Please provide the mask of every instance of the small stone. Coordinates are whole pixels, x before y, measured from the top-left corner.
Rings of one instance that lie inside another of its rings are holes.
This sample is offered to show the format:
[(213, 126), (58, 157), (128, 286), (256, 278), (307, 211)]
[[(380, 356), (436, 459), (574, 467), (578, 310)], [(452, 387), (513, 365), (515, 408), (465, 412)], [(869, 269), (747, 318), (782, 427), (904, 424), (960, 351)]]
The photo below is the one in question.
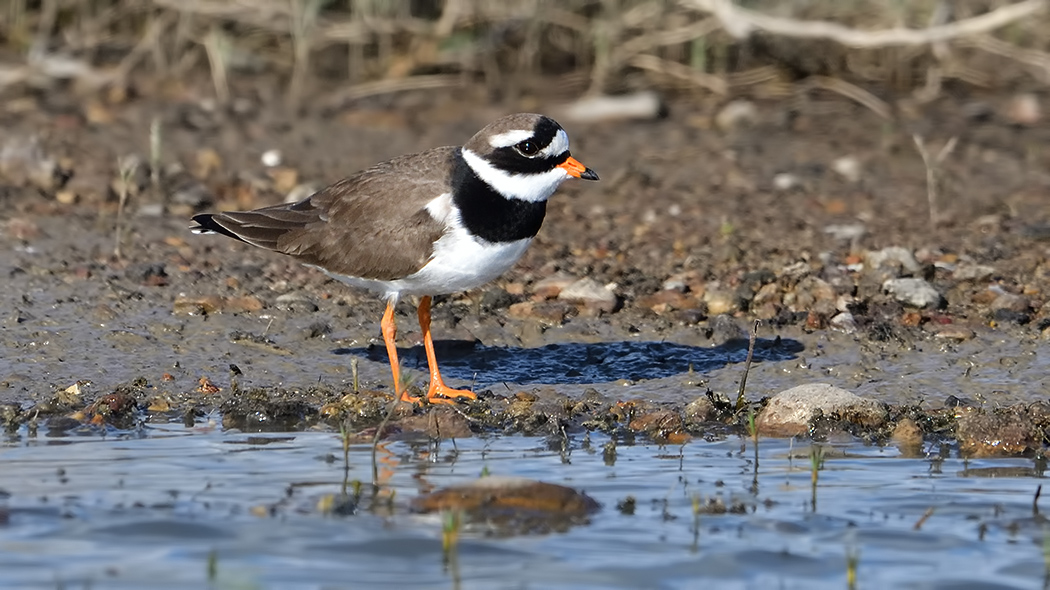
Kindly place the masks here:
[(921, 430), (916, 422), (910, 418), (903, 418), (894, 427), (891, 437), (898, 446), (913, 449), (922, 445), (923, 441), (923, 435)]
[(859, 181), (861, 177), (861, 166), (859, 160), (854, 156), (843, 156), (834, 160), (831, 166), (834, 171), (847, 180), (854, 183)]
[(958, 420), (956, 428), (956, 437), (959, 443), (960, 452), (966, 456), (977, 457), (985, 457), (1011, 455), (1017, 455), (1042, 449), (1042, 434), (1027, 418), (1010, 408), (990, 413), (972, 411), (964, 413)]
[(508, 307), (508, 315), (518, 319), (530, 319), (553, 325), (560, 325), (572, 310), (572, 307), (567, 303), (555, 301), (546, 301), (538, 302), (528, 301), (513, 304)]
[(655, 410), (639, 414), (634, 417), (628, 425), (628, 428), (637, 432), (644, 432), (657, 437), (676, 431), (682, 428), (683, 423), (681, 417), (678, 413), (668, 409), (655, 409)]
[(892, 266), (896, 266), (911, 274), (917, 273), (921, 271), (921, 267), (911, 251), (905, 248), (897, 246), (891, 246), (880, 250), (867, 252), (865, 256), (865, 261), (868, 266), (873, 269), (883, 269)]
[(425, 414), (411, 415), (401, 419), (395, 424), (401, 428), (402, 434), (411, 433), (433, 439), (451, 439), (472, 437), (469, 420), (460, 412), (453, 408), (446, 406), (436, 406), (429, 409)]
[(990, 307), (992, 311), (1003, 310), (1020, 313), (1027, 313), (1031, 311), (1031, 306), (1029, 301), (1026, 297), (1003, 290), (997, 286), (994, 286), (989, 289), (998, 291), (997, 295), (991, 302)]
[(836, 312), (836, 306), (837, 297), (834, 289), (826, 280), (813, 276), (807, 276), (800, 281), (795, 288), (791, 301), (785, 301), (792, 311), (811, 311), (830, 316)]
[(862, 223), (857, 223), (853, 224), (831, 224), (827, 225), (823, 228), (823, 232), (837, 239), (851, 242), (855, 242), (864, 236), (867, 231), (867, 226)]
[(740, 309), (740, 300), (736, 293), (722, 288), (709, 286), (705, 291), (703, 297), (703, 302), (707, 305), (708, 314), (712, 316), (734, 313)]
[(839, 331), (847, 334), (851, 334), (857, 332), (857, 325), (853, 314), (847, 311), (848, 312), (841, 312), (832, 317), (829, 321), (829, 326)]
[(279, 309), (304, 313), (312, 313), (318, 311), (319, 307), (311, 296), (301, 292), (291, 292), (278, 296), (275, 300), (275, 304)]
[(284, 203), (296, 203), (314, 194), (318, 191), (318, 187), (315, 184), (307, 182), (298, 184), (289, 191), (284, 198)]
[(928, 329), (936, 339), (956, 341), (964, 341), (972, 339), (975, 337), (974, 331), (966, 327), (954, 324), (944, 324), (942, 325), (929, 325)]
[(708, 395), (701, 395), (685, 406), (683, 413), (685, 418), (689, 422), (709, 422), (715, 420), (717, 416), (717, 409)]
[(283, 166), (268, 168), (267, 173), (273, 181), (274, 185), (274, 190), (282, 194), (287, 194), (295, 188), (299, 183), (299, 172), (294, 168)]
[(974, 264), (961, 264), (957, 265), (952, 273), (952, 277), (957, 280), (964, 281), (973, 281), (977, 282), (989, 280), (996, 272), (995, 268), (990, 266)]
[(262, 164), (267, 167), (270, 168), (278, 166), (282, 163), (282, 154), (280, 150), (276, 149), (271, 149), (266, 151), (262, 154), (260, 159)]
[(565, 287), (558, 295), (557, 299), (576, 303), (580, 303), (591, 308), (595, 308), (607, 313), (614, 311), (617, 304), (617, 296), (610, 288), (590, 278), (583, 278)]
[(723, 131), (730, 131), (741, 127), (750, 126), (757, 122), (758, 118), (758, 111), (756, 106), (753, 102), (746, 100), (738, 99), (728, 103), (715, 115), (715, 123), (718, 128)]
[(888, 419), (888, 412), (883, 404), (874, 400), (860, 397), (846, 390), (827, 384), (814, 383), (802, 385), (780, 392), (770, 399), (757, 418), (756, 424), (762, 434), (776, 436), (798, 436), (808, 432), (810, 420), (819, 415), (827, 416), (836, 415), (842, 419), (852, 423), (870, 427), (882, 426)]
[(1042, 116), (1040, 103), (1038, 98), (1035, 94), (1029, 93), (1023, 93), (1015, 96), (1009, 101), (1006, 110), (1006, 116), (1013, 124), (1024, 126), (1030, 126), (1039, 122)]
[(229, 313), (236, 313), (253, 312), (261, 310), (264, 306), (262, 301), (258, 297), (250, 296), (229, 297), (225, 300), (221, 311)]
[(198, 296), (194, 297), (182, 296), (176, 297), (173, 307), (173, 313), (176, 315), (205, 315), (218, 312), (222, 309), (223, 299), (219, 296), (213, 295), (211, 296)]
[(545, 278), (537, 282), (533, 287), (533, 299), (538, 301), (557, 298), (565, 288), (579, 280), (577, 277), (564, 273), (560, 272)]
[(780, 305), (782, 300), (781, 286), (776, 282), (763, 285), (760, 287), (752, 299), (751, 305), (754, 307), (762, 306), (767, 304)]
[(775, 189), (781, 191), (788, 191), (797, 187), (801, 184), (801, 180), (797, 175), (789, 173), (779, 173), (774, 176), (772, 182)]
[(885, 281), (882, 286), (884, 291), (894, 296), (897, 301), (918, 308), (933, 308), (940, 307), (944, 300), (940, 293), (925, 279), (917, 278), (898, 278)]
[(651, 295), (640, 298), (636, 303), (641, 307), (648, 308), (659, 314), (665, 313), (676, 310), (696, 309), (700, 303), (696, 298), (689, 294), (676, 290), (661, 290)]

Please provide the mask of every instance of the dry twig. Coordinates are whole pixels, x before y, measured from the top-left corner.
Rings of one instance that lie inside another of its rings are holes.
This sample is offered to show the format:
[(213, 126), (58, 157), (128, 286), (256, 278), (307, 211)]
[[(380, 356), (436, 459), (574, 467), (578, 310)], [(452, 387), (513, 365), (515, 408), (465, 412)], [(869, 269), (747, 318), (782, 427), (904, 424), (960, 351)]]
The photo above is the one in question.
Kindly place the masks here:
[(805, 21), (771, 16), (737, 6), (730, 0), (682, 0), (684, 4), (711, 14), (718, 18), (727, 32), (737, 38), (746, 38), (758, 30), (787, 37), (831, 40), (846, 46), (858, 48), (875, 48), (926, 45), (948, 40), (985, 33), (1031, 16), (1047, 8), (1049, 0), (1024, 0), (1018, 3), (1002, 6), (982, 15), (938, 26), (921, 29), (897, 28), (869, 31), (853, 29), (836, 23), (817, 21)]
[(937, 205), (940, 180), (940, 167), (956, 146), (958, 137), (952, 137), (941, 149), (936, 156), (932, 157), (926, 147), (924, 139), (919, 134), (913, 134), (913, 139), (922, 158), (926, 169), (928, 206), (931, 226), (935, 226), (942, 220)]

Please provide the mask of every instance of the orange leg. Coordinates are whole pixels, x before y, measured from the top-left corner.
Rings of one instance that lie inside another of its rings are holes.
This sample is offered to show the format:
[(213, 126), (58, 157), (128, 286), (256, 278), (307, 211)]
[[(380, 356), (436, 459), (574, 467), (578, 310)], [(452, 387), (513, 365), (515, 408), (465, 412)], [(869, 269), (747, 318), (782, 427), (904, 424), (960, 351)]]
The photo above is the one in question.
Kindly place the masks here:
[(429, 403), (454, 403), (449, 398), (465, 397), (471, 399), (476, 399), (476, 395), (473, 391), (456, 389), (449, 387), (444, 384), (438, 367), (430, 328), (431, 322), (431, 296), (423, 296), (417, 309), (419, 322), (423, 334), (424, 346), (430, 371), (430, 384), (428, 389), (427, 398)]
[(400, 369), (398, 357), (396, 349), (396, 336), (397, 330), (394, 318), (394, 310), (395, 306), (393, 301), (389, 301), (381, 322), (381, 328), (391, 367), (395, 390), (395, 394), (400, 401), (406, 401), (412, 403), (420, 402), (420, 398), (409, 396), (406, 391), (401, 391)]

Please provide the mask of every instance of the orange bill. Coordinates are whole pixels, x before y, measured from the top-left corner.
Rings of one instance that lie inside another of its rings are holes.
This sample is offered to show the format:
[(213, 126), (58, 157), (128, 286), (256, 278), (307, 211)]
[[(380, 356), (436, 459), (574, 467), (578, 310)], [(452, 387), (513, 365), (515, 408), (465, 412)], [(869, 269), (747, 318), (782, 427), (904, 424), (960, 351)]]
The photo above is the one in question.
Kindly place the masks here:
[(570, 156), (562, 163), (557, 166), (564, 170), (571, 176), (588, 180), (598, 180), (598, 175), (592, 170), (588, 168), (574, 158)]

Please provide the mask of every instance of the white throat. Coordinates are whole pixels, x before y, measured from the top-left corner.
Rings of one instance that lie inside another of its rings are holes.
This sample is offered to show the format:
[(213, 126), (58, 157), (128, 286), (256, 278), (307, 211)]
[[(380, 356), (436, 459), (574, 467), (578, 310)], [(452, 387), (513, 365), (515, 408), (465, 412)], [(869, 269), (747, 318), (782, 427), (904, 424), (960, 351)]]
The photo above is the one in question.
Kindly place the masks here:
[(512, 174), (498, 169), (469, 149), (462, 148), (462, 154), (465, 161), (479, 178), (505, 197), (518, 199), (531, 202), (539, 202), (547, 200), (563, 182), (571, 177), (565, 169), (558, 167), (546, 172), (535, 174)]

